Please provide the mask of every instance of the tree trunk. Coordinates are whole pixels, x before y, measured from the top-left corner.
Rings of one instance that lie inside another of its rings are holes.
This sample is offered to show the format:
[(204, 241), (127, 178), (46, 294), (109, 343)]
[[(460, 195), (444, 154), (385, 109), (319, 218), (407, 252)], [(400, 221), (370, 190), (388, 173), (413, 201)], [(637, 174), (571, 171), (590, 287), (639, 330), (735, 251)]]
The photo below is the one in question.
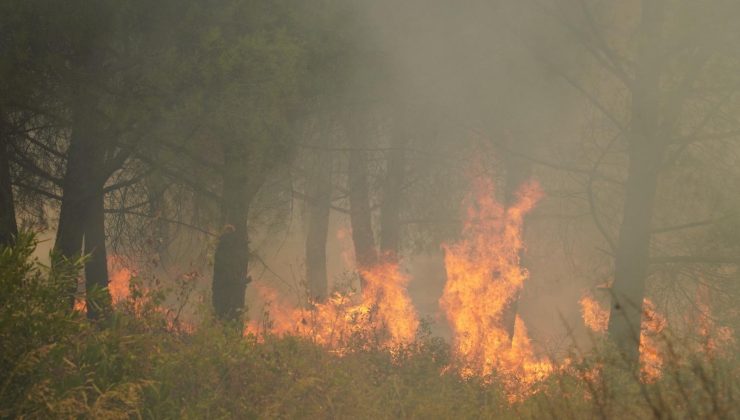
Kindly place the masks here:
[(103, 290), (108, 287), (109, 281), (107, 263), (104, 211), (104, 196), (101, 185), (88, 201), (87, 213), (85, 218), (84, 239), (85, 251), (89, 259), (85, 266), (85, 281), (87, 300), (87, 314), (89, 319), (96, 319), (108, 311), (111, 305), (111, 296)]
[[(65, 175), (63, 181), (63, 192), (54, 250), (58, 257), (62, 257), (69, 260), (73, 260), (82, 256), (82, 248), (87, 212), (90, 207), (90, 201), (92, 189), (91, 185), (93, 174), (91, 166), (92, 159), (89, 139), (85, 138), (86, 133), (78, 128), (73, 130), (66, 156), (67, 160)], [(74, 301), (77, 290), (77, 284), (71, 284), (69, 292), (71, 304), (74, 305)]]
[(9, 132), (6, 132), (2, 114), (0, 117), (0, 155), (0, 246), (7, 246), (12, 245), (14, 239), (18, 232), (17, 227), (12, 186), (12, 180), (9, 160), (8, 141)]
[(659, 169), (666, 145), (662, 138), (659, 125), (660, 77), (661, 55), (658, 46), (663, 19), (663, 0), (643, 0), (642, 13), (638, 36), (639, 47), (636, 63), (635, 79), (632, 89), (631, 122), (628, 140), (629, 166), (625, 190), (623, 216), (615, 258), (615, 275), (612, 291), (612, 303), (608, 331), (609, 339), (615, 343), (624, 358), (633, 369), (639, 367), (639, 342), (643, 300), (648, 271), (650, 248), (650, 228), (658, 181)]
[(314, 164), (314, 175), (311, 183), (312, 187), (309, 194), (307, 233), (305, 245), (306, 261), (306, 275), (311, 301), (322, 302), (328, 295), (328, 285), (326, 253), (326, 247), (328, 234), (332, 191), (332, 179), (331, 175), (332, 161), (330, 152), (318, 151)]
[[(367, 169), (366, 152), (360, 149), (364, 146), (358, 139), (359, 129), (351, 140), (352, 146), (349, 155), (349, 166), (348, 171), (349, 185), (350, 219), (357, 268), (361, 270), (370, 268), (377, 263), (377, 257), (372, 226), (372, 217), (367, 176)], [(361, 286), (364, 290), (365, 279), (360, 275)]]
[[(86, 285), (97, 285), (104, 287), (108, 285), (106, 258), (103, 201), (103, 187), (107, 180), (103, 170), (105, 163), (106, 143), (97, 135), (90, 117), (89, 104), (81, 100), (77, 107), (70, 143), (66, 155), (67, 159), (66, 170), (63, 182), (63, 193), (54, 250), (60, 256), (70, 260), (76, 259), (82, 255), (83, 238), (87, 244), (87, 249), (93, 252), (92, 259), (85, 265)], [(78, 285), (72, 284), (69, 291), (71, 303), (73, 306)], [(93, 317), (98, 315), (94, 308), (88, 314)], [(110, 298), (103, 296), (103, 306)], [(108, 292), (97, 292), (101, 294)]]
[(380, 250), (383, 257), (395, 261), (398, 257), (400, 242), (400, 214), (402, 202), (403, 185), (405, 181), (405, 166), (406, 162), (405, 149), (408, 140), (407, 123), (402, 117), (396, 121), (396, 125), (392, 140), (387, 162), (387, 168), (383, 185), (383, 198), (380, 216)]
[(230, 147), (225, 149), (225, 162), (221, 210), (224, 223), (224, 228), (217, 245), (214, 257), (214, 269), (212, 289), (212, 297), (214, 309), (217, 317), (223, 320), (238, 320), (244, 312), (246, 286), (252, 280), (247, 276), (249, 259), (247, 223), (248, 213), (251, 197), (248, 187), (246, 151), (236, 150)]
[[(506, 169), (506, 175), (504, 191), (504, 201), (506, 208), (515, 204), (517, 200), (517, 193), (520, 187), (531, 177), (532, 169), (532, 165), (530, 161), (517, 157), (512, 154), (508, 154), (505, 161)], [(518, 311), (518, 306), (521, 292), (519, 289), (504, 308), (502, 317), (504, 326), (508, 334), (509, 340), (514, 337), (515, 322)], [(524, 264), (524, 252), (519, 251), (520, 264)], [(523, 227), (522, 235), (524, 235), (524, 225)]]

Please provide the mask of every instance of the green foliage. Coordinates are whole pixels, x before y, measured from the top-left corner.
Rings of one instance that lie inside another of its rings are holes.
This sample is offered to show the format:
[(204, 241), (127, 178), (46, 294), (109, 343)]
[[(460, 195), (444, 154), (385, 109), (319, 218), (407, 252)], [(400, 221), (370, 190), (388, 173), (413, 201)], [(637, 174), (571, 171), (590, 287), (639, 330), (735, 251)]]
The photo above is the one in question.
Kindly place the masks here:
[(651, 385), (641, 384), (620, 368), (608, 349), (601, 349), (568, 365), (542, 383), (527, 397), (510, 404), (501, 386), (476, 379), (462, 379), (450, 369), (450, 350), (444, 341), (424, 333), (410, 346), (392, 352), (359, 346), (357, 350), (340, 357), (304, 339), (292, 337), (245, 337), (233, 328), (209, 321), (202, 322), (194, 332), (184, 333), (173, 327), (163, 312), (155, 309), (160, 302), (159, 292), (131, 294), (131, 301), (120, 304), (103, 329), (68, 309), (68, 301), (59, 298), (69, 282), (76, 280), (78, 265), (72, 264), (53, 273), (33, 260), (34, 238), (22, 234), (16, 246), (0, 252), (0, 417), (49, 418), (549, 418), (641, 418), (654, 417), (733, 418), (739, 414), (732, 396), (738, 392), (738, 360), (699, 360), (666, 366), (663, 379)]

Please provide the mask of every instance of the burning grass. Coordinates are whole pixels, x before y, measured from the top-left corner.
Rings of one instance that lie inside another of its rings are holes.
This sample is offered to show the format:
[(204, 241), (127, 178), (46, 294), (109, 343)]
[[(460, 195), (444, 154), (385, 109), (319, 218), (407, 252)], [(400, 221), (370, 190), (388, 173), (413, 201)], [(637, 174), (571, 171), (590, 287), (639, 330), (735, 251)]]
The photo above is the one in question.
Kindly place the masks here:
[[(594, 351), (578, 356), (529, 386), (526, 396), (512, 401), (507, 374), (494, 370), (489, 375), (464, 377), (452, 367), (458, 359), (457, 348), (429, 335), (421, 322), (413, 338), (395, 346), (383, 341), (357, 341), (338, 356), (308, 337), (289, 335), (242, 336), (242, 330), (205, 319), (194, 329), (184, 331), (168, 321), (165, 311), (157, 310), (157, 290), (130, 294), (102, 324), (89, 323), (81, 313), (70, 310), (68, 300), (58, 298), (76, 276), (76, 267), (52, 274), (30, 260), (33, 241), (24, 238), (16, 249), (0, 253), (0, 384), (0, 417), (43, 418), (438, 418), (640, 418), (654, 417), (733, 418), (740, 415), (734, 396), (739, 392), (737, 351), (727, 352), (725, 357), (684, 357), (679, 363), (668, 357), (662, 367), (663, 375), (652, 383), (639, 382), (624, 370), (608, 347), (596, 346)], [(681, 342), (668, 342), (673, 352), (689, 354), (691, 349)], [(515, 336), (512, 347), (521, 346)]]

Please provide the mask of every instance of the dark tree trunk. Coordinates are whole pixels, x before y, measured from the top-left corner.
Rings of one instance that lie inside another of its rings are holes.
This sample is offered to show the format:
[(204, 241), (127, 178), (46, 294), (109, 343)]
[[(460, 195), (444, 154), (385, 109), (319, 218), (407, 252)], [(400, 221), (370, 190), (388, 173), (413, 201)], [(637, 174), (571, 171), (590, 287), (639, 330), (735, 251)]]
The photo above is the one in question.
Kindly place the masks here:
[(387, 168), (383, 185), (383, 198), (380, 215), (380, 250), (383, 257), (393, 260), (397, 260), (400, 246), (400, 216), (402, 201), (403, 185), (405, 181), (405, 166), (406, 162), (405, 149), (408, 139), (407, 122), (401, 117), (396, 122), (390, 149), (388, 155)]
[[(81, 101), (78, 105), (67, 155), (66, 171), (63, 181), (63, 193), (54, 251), (61, 257), (72, 260), (82, 256), (83, 238), (87, 244), (86, 248), (93, 253), (92, 259), (85, 266), (86, 285), (98, 284), (104, 288), (108, 284), (106, 260), (103, 200), (103, 187), (107, 179), (104, 169), (107, 143), (97, 135), (90, 117), (91, 112), (87, 103)], [(70, 300), (73, 305), (78, 286), (74, 283), (70, 288)], [(104, 296), (105, 292), (97, 292), (102, 299), (101, 306), (110, 298)], [(98, 315), (94, 309), (89, 314), (94, 317)]]
[[(356, 138), (352, 139), (352, 147), (349, 154), (348, 178), (349, 184), (350, 219), (357, 269), (368, 269), (377, 263), (377, 257), (374, 235), (372, 228), (372, 217), (367, 176), (367, 166), (366, 153), (361, 149), (363, 145), (357, 139), (358, 133), (354, 133)], [(365, 286), (365, 280), (361, 277), (361, 288)]]
[(329, 152), (318, 151), (314, 164), (314, 175), (311, 183), (312, 187), (309, 193), (307, 233), (305, 246), (306, 260), (306, 276), (311, 300), (319, 302), (324, 301), (328, 294), (328, 282), (326, 260), (326, 246), (328, 234), (332, 191), (332, 160)]
[[(504, 203), (507, 208), (513, 205), (517, 202), (517, 193), (520, 187), (531, 178), (532, 169), (532, 165), (530, 161), (517, 157), (512, 154), (508, 154), (505, 161), (506, 169), (506, 174), (504, 190)], [(515, 322), (517, 314), (521, 291), (517, 291), (516, 293), (504, 308), (502, 319), (510, 340), (513, 338), (515, 330)], [(519, 256), (520, 260), (520, 264), (524, 265), (524, 252), (520, 251)]]
[(226, 148), (222, 200), (222, 216), (224, 223), (224, 228), (217, 245), (214, 257), (214, 269), (212, 289), (212, 296), (214, 309), (218, 318), (224, 320), (238, 320), (244, 312), (246, 287), (251, 279), (247, 275), (248, 271), (249, 255), (247, 225), (248, 212), (251, 199), (246, 172), (248, 162), (245, 151)]
[(110, 294), (103, 291), (109, 284), (107, 261), (104, 212), (104, 195), (101, 185), (88, 202), (88, 207), (85, 220), (84, 241), (85, 251), (89, 259), (85, 266), (85, 283), (87, 295), (87, 318), (96, 319), (109, 310), (111, 303)]
[(9, 140), (8, 137), (9, 133), (6, 132), (2, 115), (0, 115), (0, 212), (0, 246), (12, 245), (14, 239), (18, 232), (17, 227), (12, 186), (12, 180), (10, 168), (8, 145)]
[[(85, 133), (81, 130), (73, 130), (67, 154), (67, 162), (65, 175), (63, 181), (63, 192), (54, 250), (58, 257), (62, 257), (71, 260), (78, 258), (82, 255), (82, 248), (87, 212), (90, 207), (90, 200), (92, 196), (92, 182), (93, 172), (91, 166), (92, 157), (91, 150), (89, 146), (90, 140), (84, 137)], [(71, 284), (69, 292), (72, 306), (78, 289), (76, 284)]]
[(658, 46), (663, 19), (663, 0), (643, 0), (642, 13), (638, 36), (639, 43), (634, 84), (632, 88), (631, 123), (628, 135), (629, 170), (625, 188), (623, 216), (615, 258), (615, 276), (612, 291), (612, 304), (608, 330), (609, 338), (618, 348), (627, 362), (635, 369), (639, 364), (639, 342), (643, 300), (648, 271), (650, 248), (650, 229), (661, 161), (666, 147), (661, 135), (659, 124), (660, 79), (661, 55)]

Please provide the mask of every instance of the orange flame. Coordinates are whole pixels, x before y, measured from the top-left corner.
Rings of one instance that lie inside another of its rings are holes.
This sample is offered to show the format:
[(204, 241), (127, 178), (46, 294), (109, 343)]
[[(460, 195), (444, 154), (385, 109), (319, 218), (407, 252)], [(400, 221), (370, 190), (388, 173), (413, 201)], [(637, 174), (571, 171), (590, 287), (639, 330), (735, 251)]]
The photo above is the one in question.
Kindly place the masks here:
[(698, 288), (696, 294), (696, 305), (697, 319), (695, 320), (697, 332), (700, 340), (700, 347), (699, 351), (704, 354), (710, 359), (719, 356), (727, 355), (731, 350), (732, 345), (735, 341), (733, 331), (730, 327), (718, 325), (714, 319), (710, 305), (710, 289), (706, 284), (701, 283)]
[(584, 322), (588, 328), (595, 332), (603, 333), (607, 331), (609, 316), (609, 311), (600, 305), (590, 293), (585, 293), (579, 301), (581, 308), (581, 312)]
[(124, 265), (124, 261), (119, 257), (115, 255), (111, 255), (108, 259), (108, 265), (110, 274), (109, 279), (108, 289), (114, 304), (127, 300), (130, 294), (130, 280), (134, 274), (132, 270)]
[(275, 334), (288, 334), (306, 337), (341, 354), (346, 348), (353, 337), (371, 335), (379, 346), (389, 348), (409, 343), (414, 339), (419, 323), (417, 315), (406, 289), (409, 279), (395, 262), (387, 262), (359, 272), (366, 279), (366, 286), (361, 295), (333, 293), (325, 302), (314, 302), (309, 309), (295, 308), (280, 298), (276, 291), (264, 285), (257, 283), (256, 288), (261, 300), (267, 304), (267, 321), (262, 324), (254, 321), (249, 322), (244, 332), (257, 335), (266, 330)]
[(523, 217), (535, 206), (542, 194), (537, 183), (528, 183), (521, 188), (515, 204), (506, 209), (494, 199), (494, 181), (486, 177), (479, 177), (475, 181), (471, 192), (466, 199), (467, 211), (461, 239), (456, 243), (444, 246), (447, 278), (440, 304), (446, 315), (454, 335), (453, 349), (463, 375), (487, 376), (495, 372), (501, 376), (506, 384), (519, 388), (533, 384), (549, 374), (553, 368), (551, 363), (544, 359), (540, 360), (535, 357), (523, 320), (516, 318), (513, 339), (504, 324), (505, 311), (518, 294), (529, 274), (520, 264), (520, 254), (524, 248), (522, 236)]
[(643, 381), (650, 383), (659, 379), (662, 374), (662, 368), (664, 361), (664, 352), (660, 349), (659, 336), (666, 326), (666, 320), (664, 316), (655, 311), (655, 306), (650, 299), (645, 298), (643, 302), (643, 314), (641, 326), (640, 341), (639, 350), (640, 354), (641, 372)]
[[(664, 353), (661, 348), (659, 338), (667, 323), (665, 317), (656, 311), (653, 302), (646, 297), (643, 302), (643, 314), (641, 323), (639, 351), (640, 355), (640, 370), (643, 382), (653, 382), (660, 378), (664, 361)], [(598, 302), (590, 293), (585, 293), (580, 300), (582, 315), (585, 325), (594, 332), (606, 333), (610, 316), (609, 310)]]
[[(131, 279), (134, 274), (132, 270), (124, 265), (123, 259), (115, 255), (108, 255), (108, 265), (109, 279), (108, 290), (111, 296), (113, 304), (122, 302), (128, 299), (130, 292), (129, 284)], [(74, 304), (74, 310), (81, 312), (87, 312), (87, 303), (84, 297), (77, 297)]]

